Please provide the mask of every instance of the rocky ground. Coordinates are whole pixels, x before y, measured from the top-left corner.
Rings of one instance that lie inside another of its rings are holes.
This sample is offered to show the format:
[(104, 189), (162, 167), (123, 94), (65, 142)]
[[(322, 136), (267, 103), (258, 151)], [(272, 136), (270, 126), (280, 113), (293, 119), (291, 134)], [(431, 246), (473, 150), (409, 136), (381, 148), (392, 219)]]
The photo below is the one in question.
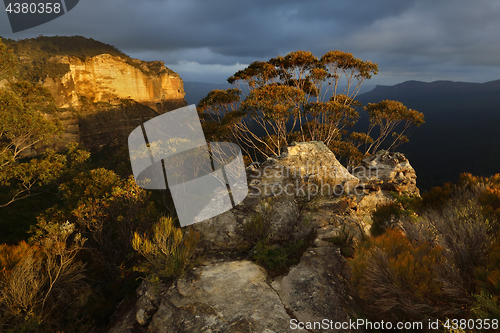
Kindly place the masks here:
[[(269, 159), (257, 168), (247, 168), (250, 195), (239, 205), (230, 211), (206, 221), (192, 225), (202, 234), (199, 252), (202, 263), (168, 286), (144, 281), (137, 291), (137, 301), (109, 332), (114, 333), (149, 332), (257, 332), (262, 333), (339, 331), (349, 333), (351, 329), (328, 330), (312, 327), (302, 330), (297, 327), (296, 323), (314, 323), (327, 319), (329, 324), (348, 322), (355, 319), (347, 281), (348, 272), (347, 261), (340, 249), (330, 241), (341, 234), (350, 234), (356, 240), (369, 231), (372, 211), (380, 204), (392, 201), (392, 192), (418, 195), (415, 172), (405, 157), (399, 153), (380, 152), (364, 160), (361, 166), (349, 171), (339, 163), (332, 152), (321, 142), (292, 143), (279, 157)], [(251, 256), (242, 254), (252, 250), (253, 243), (248, 226), (257, 221), (268, 223), (267, 238), (271, 244), (290, 244), (306, 238), (308, 245), (299, 262), (280, 275), (271, 274), (251, 260)]]

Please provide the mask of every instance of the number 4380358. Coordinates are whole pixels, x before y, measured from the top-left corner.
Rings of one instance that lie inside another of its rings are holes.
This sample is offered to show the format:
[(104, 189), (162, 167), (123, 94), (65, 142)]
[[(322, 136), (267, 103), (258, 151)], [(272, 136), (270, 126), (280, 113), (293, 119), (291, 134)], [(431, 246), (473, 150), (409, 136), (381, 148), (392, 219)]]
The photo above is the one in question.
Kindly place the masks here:
[(42, 14), (48, 14), (55, 13), (57, 14), (61, 12), (61, 3), (37, 3), (39, 4), (33, 3), (10, 3), (6, 8), (6, 12), (11, 13), (17, 14), (21, 13), (25, 14), (29, 13), (33, 14), (37, 13)]
[(497, 330), (499, 327), (499, 320), (497, 319), (468, 319), (469, 320), (463, 319), (448, 319), (443, 325), (444, 328), (451, 329), (459, 329), (457, 328), (464, 329), (485, 329), (487, 330), (492, 329)]

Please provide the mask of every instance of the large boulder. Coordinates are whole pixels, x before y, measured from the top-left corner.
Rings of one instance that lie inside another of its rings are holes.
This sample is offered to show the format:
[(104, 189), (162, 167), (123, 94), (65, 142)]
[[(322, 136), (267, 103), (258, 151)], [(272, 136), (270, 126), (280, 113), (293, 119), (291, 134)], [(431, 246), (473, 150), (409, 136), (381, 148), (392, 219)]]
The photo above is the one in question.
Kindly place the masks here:
[(323, 142), (315, 141), (308, 142), (295, 142), (285, 148), (282, 154), (273, 158), (269, 158), (264, 162), (259, 170), (257, 178), (258, 181), (250, 182), (250, 186), (257, 190), (261, 195), (268, 196), (274, 196), (284, 194), (290, 196), (306, 196), (309, 198), (316, 195), (329, 195), (334, 194), (339, 195), (350, 192), (359, 182), (359, 179), (353, 176), (336, 158), (329, 148), (325, 146)]
[(413, 195), (419, 195), (419, 190), (416, 185), (416, 173), (406, 157), (402, 153), (394, 152), (390, 152), (382, 150), (371, 156), (366, 158), (362, 161), (361, 165), (353, 170), (353, 174), (357, 177), (366, 189), (393, 191), (399, 193), (405, 193)]
[[(269, 333), (290, 332), (289, 328), (291, 319), (278, 295), (267, 283), (267, 274), (262, 268), (249, 261), (233, 261), (217, 263), (193, 269), (188, 276), (180, 279), (170, 287), (153, 317), (148, 329), (149, 333), (220, 332), (264, 332)], [(303, 329), (296, 332), (305, 332)]]
[(351, 191), (358, 185), (359, 179), (350, 174), (346, 168), (341, 165), (334, 155), (322, 142), (313, 141), (309, 142), (294, 143), (285, 149), (281, 155), (273, 158), (268, 158), (261, 166), (248, 168), (247, 173), (249, 193), (246, 199), (236, 207), (230, 211), (202, 222), (191, 225), (202, 235), (201, 248), (205, 250), (225, 251), (239, 249), (249, 244), (248, 234), (252, 224), (259, 223), (269, 224), (269, 241), (276, 243), (292, 242), (306, 237), (312, 230), (312, 225), (307, 225), (301, 222), (299, 216), (299, 202), (304, 199), (309, 200), (316, 195), (338, 196)]

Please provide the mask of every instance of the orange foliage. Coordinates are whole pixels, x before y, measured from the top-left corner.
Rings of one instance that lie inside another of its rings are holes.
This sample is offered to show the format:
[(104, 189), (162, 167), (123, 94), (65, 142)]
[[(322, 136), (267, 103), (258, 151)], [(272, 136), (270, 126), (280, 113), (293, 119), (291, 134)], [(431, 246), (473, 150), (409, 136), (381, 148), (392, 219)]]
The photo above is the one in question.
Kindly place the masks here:
[(368, 314), (372, 314), (380, 319), (394, 320), (404, 318), (408, 320), (419, 320), (424, 316), (435, 315), (438, 311), (438, 307), (442, 306), (444, 297), (437, 270), (443, 261), (442, 248), (426, 243), (412, 244), (408, 238), (400, 231), (388, 229), (386, 233), (379, 237), (370, 239), (365, 245), (358, 250), (351, 261), (352, 273), (351, 281), (363, 302)]
[(33, 254), (39, 250), (35, 246), (31, 246), (24, 241), (21, 241), (18, 245), (14, 245), (0, 244), (0, 270), (1, 274), (0, 277), (0, 281), (8, 277), (10, 273), (19, 262), (30, 254)]
[(440, 187), (434, 187), (428, 192), (422, 194), (422, 205), (427, 208), (437, 209), (443, 206), (451, 197), (455, 185), (449, 182)]
[(500, 220), (500, 174), (496, 174), (490, 177), (486, 177), (474, 176), (468, 173), (463, 173), (460, 178), (460, 183), (468, 187), (482, 186), (485, 187), (481, 192), (479, 198), (479, 202), (482, 206), (483, 214), (488, 217), (493, 217)]

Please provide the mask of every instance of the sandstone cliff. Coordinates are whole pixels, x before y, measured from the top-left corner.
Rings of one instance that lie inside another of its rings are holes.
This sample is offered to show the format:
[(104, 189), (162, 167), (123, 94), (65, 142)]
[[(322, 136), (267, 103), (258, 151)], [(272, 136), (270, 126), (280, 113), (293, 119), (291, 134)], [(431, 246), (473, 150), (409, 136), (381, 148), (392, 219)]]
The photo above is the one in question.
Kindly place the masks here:
[[(91, 57), (63, 56), (59, 55), (49, 58), (48, 63), (68, 65), (69, 69), (65, 74), (54, 77), (48, 76), (38, 82), (49, 90), (61, 112), (57, 115), (65, 129), (64, 133), (49, 146), (57, 149), (65, 147), (68, 143), (74, 141), (82, 143), (89, 149), (95, 149), (114, 142), (124, 143), (129, 133), (144, 122), (162, 113), (187, 105), (182, 80), (178, 74), (165, 67), (164, 63), (160, 61), (147, 62), (108, 54), (101, 54)], [(39, 146), (25, 152), (27, 156), (35, 155), (48, 146)]]
[(141, 103), (154, 104), (168, 100), (183, 100), (185, 95), (182, 80), (179, 75), (166, 68), (162, 62), (144, 62), (133, 58), (132, 65), (121, 57), (107, 54), (102, 54), (93, 57), (89, 57), (83, 60), (77, 57), (69, 56), (60, 56), (52, 57), (50, 61), (69, 65), (69, 71), (61, 78), (48, 78), (44, 80), (43, 84), (53, 95), (59, 107), (67, 108), (81, 106), (81, 97), (87, 98), (93, 102), (109, 102), (115, 105), (121, 99), (131, 99)]

